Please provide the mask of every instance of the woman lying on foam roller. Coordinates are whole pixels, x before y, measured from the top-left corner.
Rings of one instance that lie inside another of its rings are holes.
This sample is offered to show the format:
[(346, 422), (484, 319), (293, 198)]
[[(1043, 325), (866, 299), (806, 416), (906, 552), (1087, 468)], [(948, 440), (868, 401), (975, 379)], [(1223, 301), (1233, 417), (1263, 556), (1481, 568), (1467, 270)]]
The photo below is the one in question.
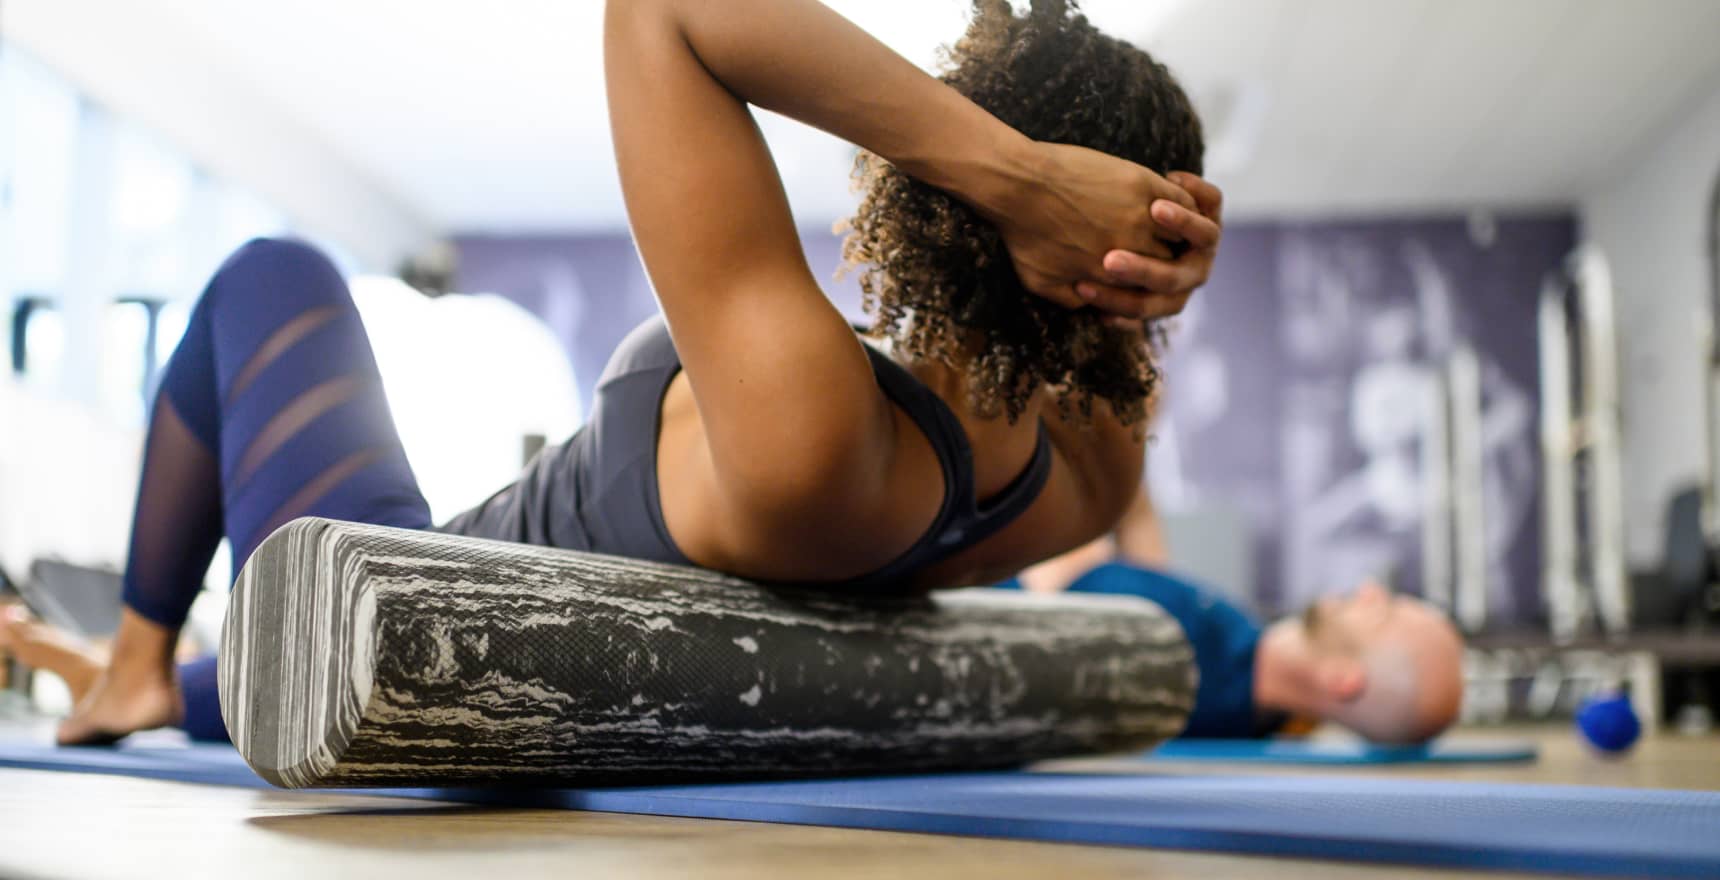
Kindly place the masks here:
[[(1146, 321), (1176, 312), (1207, 276), (1219, 238), (1220, 192), (1200, 179), (1202, 130), (1185, 94), (1166, 70), (1138, 49), (1099, 33), (1064, 0), (1038, 0), (1021, 16), (1003, 0), (982, 0), (942, 82), (925, 74), (814, 0), (629, 0), (608, 6), (605, 53), (612, 127), (631, 225), (664, 314), (632, 332), (610, 359), (587, 425), (564, 445), (544, 451), (515, 483), (441, 528), (450, 532), (700, 565), (768, 581), (818, 582), (839, 590), (918, 590), (994, 581), (1106, 532), (1126, 507), (1141, 473), (1144, 416), (1156, 382)], [(127, 609), (108, 664), (58, 731), (62, 743), (103, 741), (156, 725), (218, 726), (210, 662), (175, 675), (172, 647), (218, 540), (231, 538), (236, 571), (262, 539), (288, 519), (309, 515), (411, 528), (432, 527), (389, 417), (369, 346), (345, 285), (326, 259), (300, 243), (258, 240), (232, 256), (208, 285), (165, 375), (150, 428), (124, 593)], [(748, 104), (782, 112), (864, 146), (856, 171), (865, 195), (848, 239), (884, 349), (865, 345), (822, 294), (808, 269), (779, 179)]]

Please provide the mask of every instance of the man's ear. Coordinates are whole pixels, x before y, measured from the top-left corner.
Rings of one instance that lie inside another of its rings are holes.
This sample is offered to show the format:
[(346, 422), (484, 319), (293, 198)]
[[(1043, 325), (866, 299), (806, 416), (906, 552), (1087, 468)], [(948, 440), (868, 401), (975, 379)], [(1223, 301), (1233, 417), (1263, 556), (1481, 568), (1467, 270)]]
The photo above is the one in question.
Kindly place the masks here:
[(1327, 700), (1338, 703), (1346, 703), (1356, 700), (1366, 688), (1366, 672), (1362, 664), (1353, 657), (1330, 657), (1321, 660), (1316, 671), (1315, 682), (1321, 693)]

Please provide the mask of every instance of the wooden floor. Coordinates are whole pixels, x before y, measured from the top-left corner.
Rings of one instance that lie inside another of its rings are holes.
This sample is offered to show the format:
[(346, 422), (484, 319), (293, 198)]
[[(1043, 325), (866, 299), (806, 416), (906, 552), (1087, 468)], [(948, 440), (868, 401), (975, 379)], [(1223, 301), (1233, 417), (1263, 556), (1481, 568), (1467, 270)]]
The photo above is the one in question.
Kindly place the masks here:
[[(309, 878), (313, 879), (406, 877), (413, 880), (632, 877), (929, 877), (943, 880), (1043, 877), (1219, 878), (1256, 877), (1290, 880), (1303, 878), (1448, 877), (1455, 873), (1352, 864), (748, 823), (538, 810), (489, 809), (373, 797), (263, 792), (95, 776), (0, 770), (0, 878)], [(1661, 737), (1646, 742), (1626, 760), (1604, 761), (1590, 756), (1563, 727), (1508, 733), (1533, 736), (1542, 743), (1543, 759), (1532, 766), (1449, 768), (1422, 767), (1321, 770), (1374, 776), (1720, 789), (1720, 739)], [(1236, 768), (1155, 766), (1154, 771), (1227, 772)], [(1118, 769), (1093, 762), (1063, 762), (1057, 769)]]

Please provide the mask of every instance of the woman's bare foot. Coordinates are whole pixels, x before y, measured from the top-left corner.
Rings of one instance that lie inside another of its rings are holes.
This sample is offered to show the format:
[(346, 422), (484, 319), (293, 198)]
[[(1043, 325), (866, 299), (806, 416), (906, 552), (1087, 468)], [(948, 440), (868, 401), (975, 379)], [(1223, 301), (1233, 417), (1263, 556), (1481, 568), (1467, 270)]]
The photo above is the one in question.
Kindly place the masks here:
[(31, 669), (49, 672), (62, 679), (67, 687), (74, 703), (83, 699), (107, 664), (107, 653), (33, 617), (19, 605), (0, 606), (0, 655), (9, 655)]
[(177, 633), (125, 609), (114, 641), (111, 660), (76, 704), (72, 714), (61, 723), (55, 737), (61, 745), (86, 745), (109, 744), (133, 732), (178, 724), (183, 719), (184, 708), (175, 673), (173, 650)]

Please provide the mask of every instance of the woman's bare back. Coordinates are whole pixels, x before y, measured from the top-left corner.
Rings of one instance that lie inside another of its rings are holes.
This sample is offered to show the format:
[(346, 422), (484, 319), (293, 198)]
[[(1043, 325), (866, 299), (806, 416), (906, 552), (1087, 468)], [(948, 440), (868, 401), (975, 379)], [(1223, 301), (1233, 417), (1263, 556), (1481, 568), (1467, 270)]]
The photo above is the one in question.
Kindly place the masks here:
[[(762, 579), (829, 583), (864, 577), (899, 559), (931, 529), (947, 492), (943, 464), (921, 427), (899, 403), (890, 403), (898, 428), (886, 468), (867, 482), (889, 490), (845, 497), (846, 480), (811, 495), (793, 518), (802, 526), (784, 534), (778, 515), (753, 518), (710, 502), (721, 476), (713, 472), (698, 411), (685, 373), (672, 380), (661, 406), (656, 475), (667, 526), (678, 547), (695, 563)], [(1050, 458), (1049, 474), (1029, 504), (990, 536), (915, 568), (899, 588), (931, 589), (996, 582), (1027, 566), (1083, 544), (1110, 528), (1126, 507), (1141, 476), (1141, 449), (1134, 430), (1101, 421), (1078, 426), (1064, 420), (1047, 392), (1031, 413), (1012, 424), (1002, 417), (985, 418), (972, 414), (961, 372), (942, 364), (904, 364), (909, 373), (946, 404), (959, 422), (972, 455), (974, 502), (983, 509), (1022, 480), (1032, 465), (1043, 433)], [(725, 546), (749, 548), (749, 553), (722, 552), (710, 538), (721, 533)]]

